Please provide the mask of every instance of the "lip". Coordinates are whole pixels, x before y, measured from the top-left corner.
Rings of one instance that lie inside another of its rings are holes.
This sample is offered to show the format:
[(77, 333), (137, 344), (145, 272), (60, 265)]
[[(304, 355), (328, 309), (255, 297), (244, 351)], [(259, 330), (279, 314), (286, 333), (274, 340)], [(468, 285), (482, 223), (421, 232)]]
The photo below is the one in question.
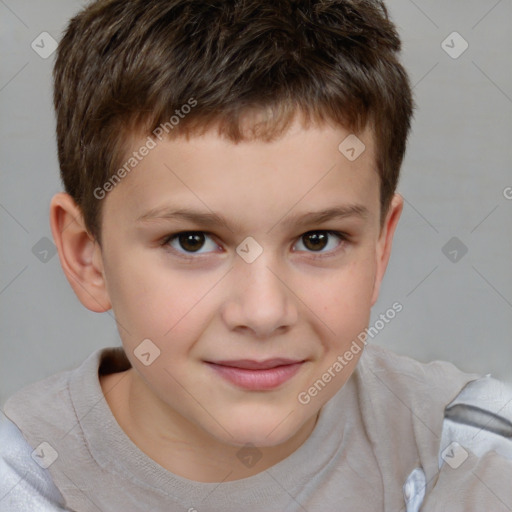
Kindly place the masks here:
[(245, 360), (238, 360), (206, 362), (216, 373), (234, 385), (244, 389), (259, 391), (275, 389), (290, 379), (298, 372), (305, 361), (279, 358), (274, 358), (263, 361)]

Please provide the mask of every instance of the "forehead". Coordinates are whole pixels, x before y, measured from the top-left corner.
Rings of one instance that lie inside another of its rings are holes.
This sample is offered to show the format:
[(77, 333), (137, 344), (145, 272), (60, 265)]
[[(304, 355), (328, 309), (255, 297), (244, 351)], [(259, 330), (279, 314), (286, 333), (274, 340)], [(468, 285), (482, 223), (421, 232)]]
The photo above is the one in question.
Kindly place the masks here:
[(306, 128), (295, 122), (283, 136), (271, 142), (253, 140), (234, 143), (212, 130), (201, 135), (159, 140), (148, 151), (140, 151), (147, 143), (147, 138), (136, 139), (127, 158), (137, 158), (137, 164), (108, 195), (104, 215), (122, 215), (125, 220), (132, 221), (174, 208), (200, 210), (204, 212), (222, 212), (226, 216), (235, 215), (237, 223), (245, 217), (258, 220), (280, 219), (286, 214), (328, 207), (363, 207), (369, 216), (375, 215), (379, 206), (379, 179), (375, 164), (373, 136), (369, 128), (357, 136), (342, 128), (325, 125)]

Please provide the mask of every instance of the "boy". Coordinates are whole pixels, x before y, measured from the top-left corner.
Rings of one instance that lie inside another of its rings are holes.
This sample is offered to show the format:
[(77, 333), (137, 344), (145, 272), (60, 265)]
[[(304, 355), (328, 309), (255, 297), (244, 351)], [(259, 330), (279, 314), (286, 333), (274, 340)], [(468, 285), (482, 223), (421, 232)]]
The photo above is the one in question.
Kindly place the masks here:
[[(401, 43), (383, 5), (377, 1), (232, 2), (189, 0), (99, 0), (73, 18), (59, 46), (54, 73), (59, 159), (66, 193), (57, 194), (51, 202), (50, 221), (63, 270), (81, 303), (94, 312), (114, 311), (123, 346), (96, 351), (81, 366), (22, 389), (7, 401), (2, 429), (2, 481), (0, 510), (211, 511), (424, 510), (512, 510), (509, 390), (495, 380), (463, 373), (447, 362), (423, 364), (367, 344), (368, 323), (390, 255), (392, 240), (404, 201), (395, 191), (413, 110), (409, 82), (397, 56)], [(401, 313), (402, 305), (397, 301), (379, 316), (383, 322)]]

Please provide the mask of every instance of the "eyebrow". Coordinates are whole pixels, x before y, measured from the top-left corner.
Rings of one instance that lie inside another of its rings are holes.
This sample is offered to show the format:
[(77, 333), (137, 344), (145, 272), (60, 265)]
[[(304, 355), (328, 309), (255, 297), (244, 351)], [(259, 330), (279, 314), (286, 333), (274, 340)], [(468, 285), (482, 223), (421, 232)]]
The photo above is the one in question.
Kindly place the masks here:
[[(146, 222), (156, 220), (177, 220), (188, 221), (209, 227), (214, 227), (223, 225), (229, 228), (229, 223), (222, 215), (212, 212), (203, 212), (197, 211), (187, 208), (174, 209), (166, 206), (154, 208), (143, 214), (137, 218), (136, 222)], [(369, 211), (364, 205), (358, 204), (352, 204), (333, 207), (314, 212), (310, 212), (288, 216), (283, 220), (275, 224), (281, 224), (286, 227), (322, 223), (331, 220), (353, 217), (365, 220), (369, 217)]]

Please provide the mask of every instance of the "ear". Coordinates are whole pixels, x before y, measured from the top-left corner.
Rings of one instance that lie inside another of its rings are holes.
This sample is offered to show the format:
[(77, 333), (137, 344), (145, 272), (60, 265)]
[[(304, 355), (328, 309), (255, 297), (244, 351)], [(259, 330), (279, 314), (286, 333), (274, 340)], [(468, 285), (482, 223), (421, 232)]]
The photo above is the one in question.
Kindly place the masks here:
[(404, 200), (400, 194), (395, 193), (393, 197), (384, 223), (378, 239), (376, 250), (376, 263), (377, 263), (373, 294), (370, 306), (374, 305), (378, 298), (381, 283), (387, 267), (391, 251), (393, 236), (403, 209)]
[(82, 212), (68, 193), (58, 193), (52, 199), (50, 206), (50, 223), (54, 241), (57, 247), (61, 265), (70, 284), (81, 303), (90, 310), (96, 312), (104, 312), (112, 308), (108, 295), (104, 276), (101, 249), (98, 243), (89, 233), (84, 223)]

